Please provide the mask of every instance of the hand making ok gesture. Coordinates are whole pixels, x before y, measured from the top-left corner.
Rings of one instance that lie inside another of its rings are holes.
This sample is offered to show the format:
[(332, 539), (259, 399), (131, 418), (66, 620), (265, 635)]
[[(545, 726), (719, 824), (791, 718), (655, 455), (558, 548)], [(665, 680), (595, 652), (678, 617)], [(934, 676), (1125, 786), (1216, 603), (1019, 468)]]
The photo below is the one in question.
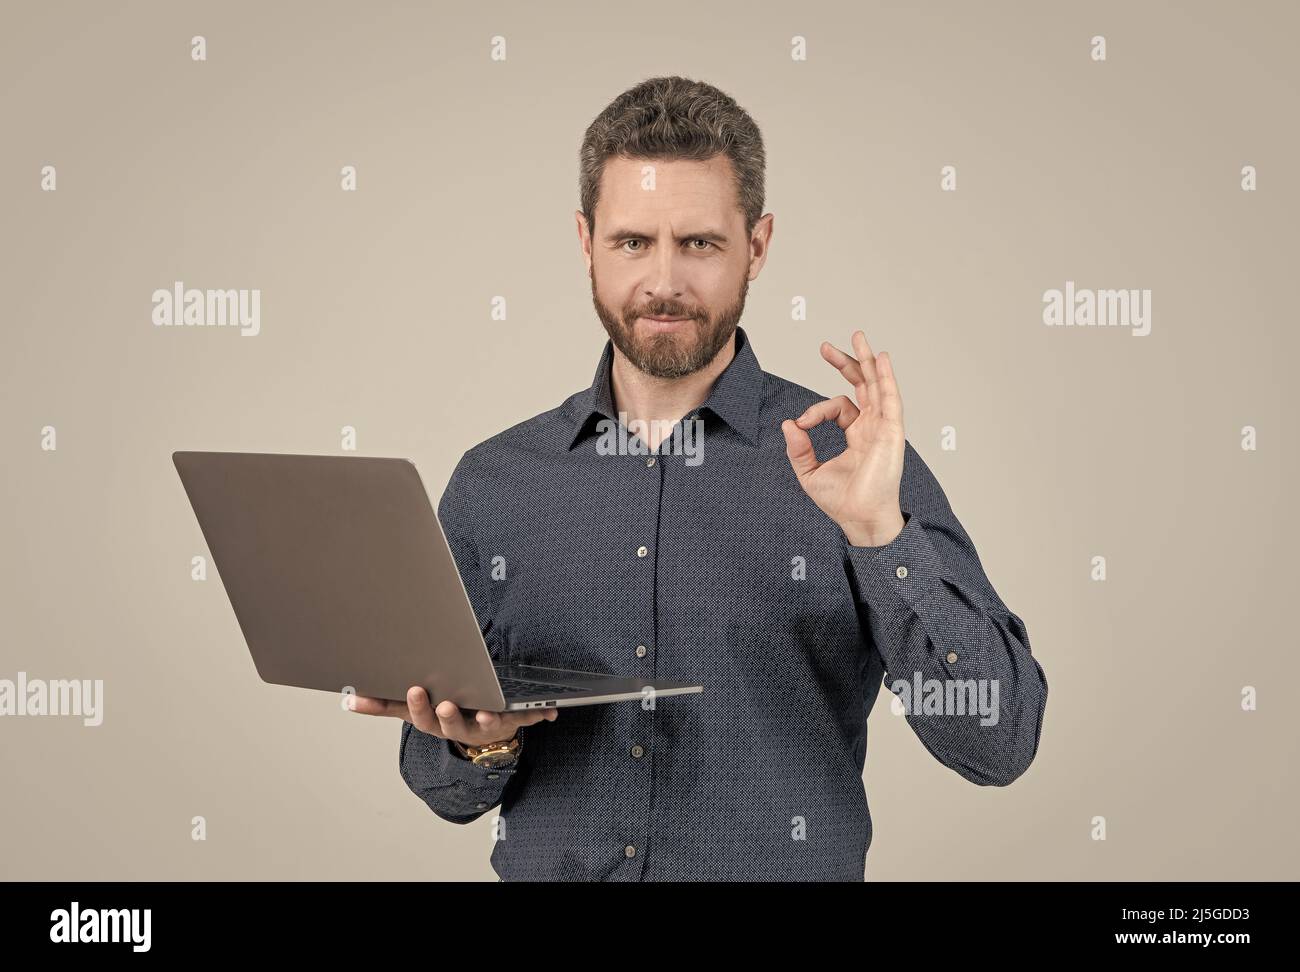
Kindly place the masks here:
[[(813, 404), (798, 419), (782, 421), (788, 458), (803, 489), (829, 517), (841, 527), (852, 546), (880, 546), (895, 538), (904, 526), (899, 500), (905, 445), (901, 400), (888, 352), (875, 355), (861, 329), (851, 339), (857, 358), (824, 341), (820, 354), (854, 387), (856, 403), (843, 395)], [(845, 431), (846, 447), (842, 453), (824, 463), (817, 460), (808, 431), (827, 420), (834, 420)]]

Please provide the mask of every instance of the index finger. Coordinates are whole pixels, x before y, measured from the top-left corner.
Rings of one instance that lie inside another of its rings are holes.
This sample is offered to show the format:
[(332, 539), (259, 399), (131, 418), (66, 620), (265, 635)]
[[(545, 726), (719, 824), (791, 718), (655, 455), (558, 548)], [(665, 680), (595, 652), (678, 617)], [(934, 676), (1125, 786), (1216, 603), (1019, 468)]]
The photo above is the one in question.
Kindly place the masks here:
[(408, 720), (419, 730), (431, 735), (442, 735), (439, 724), (430, 701), (427, 691), (422, 686), (414, 686), (408, 689), (406, 707), (409, 713)]

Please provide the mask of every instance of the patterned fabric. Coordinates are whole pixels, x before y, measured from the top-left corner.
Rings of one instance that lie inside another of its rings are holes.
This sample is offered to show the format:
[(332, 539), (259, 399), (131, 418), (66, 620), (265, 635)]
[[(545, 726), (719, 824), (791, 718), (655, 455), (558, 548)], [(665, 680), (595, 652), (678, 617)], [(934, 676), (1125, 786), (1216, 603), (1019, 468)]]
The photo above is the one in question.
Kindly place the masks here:
[[(442, 819), (464, 825), (501, 806), (490, 862), (505, 880), (862, 880), (872, 829), (863, 782), (868, 717), (880, 689), (997, 680), (997, 706), (961, 714), (914, 704), (906, 720), (933, 757), (976, 785), (1006, 786), (1026, 771), (1038, 748), (1048, 686), (1021, 621), (1000, 599), (934, 476), (909, 441), (899, 497), (906, 527), (886, 546), (856, 548), (802, 490), (787, 460), (780, 424), (825, 397), (762, 370), (743, 328), (736, 329), (737, 353), (692, 418), (703, 420), (701, 462), (666, 439), (655, 455), (601, 454), (601, 418), (617, 419), (610, 381), (612, 346), (607, 342), (591, 388), (467, 451), (456, 468), (437, 509), (494, 660), (703, 684), (701, 694), (561, 709), (556, 720), (521, 728), (522, 756), (514, 769), (491, 771), (462, 758), (446, 741), (403, 724), (399, 762), (405, 783)], [(844, 434), (832, 421), (811, 432), (819, 460), (843, 450)]]

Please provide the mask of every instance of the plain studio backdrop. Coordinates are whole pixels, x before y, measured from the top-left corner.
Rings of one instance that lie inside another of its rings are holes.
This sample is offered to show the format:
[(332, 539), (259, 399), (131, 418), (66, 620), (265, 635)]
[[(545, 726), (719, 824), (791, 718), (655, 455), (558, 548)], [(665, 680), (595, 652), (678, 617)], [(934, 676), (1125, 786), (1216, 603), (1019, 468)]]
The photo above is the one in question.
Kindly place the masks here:
[[(0, 33), (2, 338), (0, 524), (0, 678), (103, 679), (103, 725), (68, 717), (0, 717), (0, 877), (64, 879), (234, 878), (489, 879), (493, 811), (466, 828), (438, 820), (398, 776), (399, 722), (345, 713), (337, 696), (260, 682), (215, 569), (191, 580), (191, 558), (209, 555), (169, 457), (176, 448), (342, 454), (342, 428), (355, 428), (358, 454), (413, 458), (436, 500), (463, 450), (588, 385), (603, 342), (575, 234), (578, 147), (585, 127), (614, 96), (644, 78), (675, 73), (716, 84), (752, 113), (766, 137), (773, 247), (742, 318), (763, 368), (832, 396), (846, 388), (816, 350), (860, 327), (896, 360), (909, 439), (936, 474), (1005, 603), (1022, 618), (1051, 687), (1039, 755), (1010, 789), (977, 788), (931, 758), (883, 694), (872, 715), (865, 781), (875, 826), (867, 879), (1296, 879), (1297, 647), (1287, 616), (1295, 595), (1295, 423), (1296, 13), (1293, 4), (1020, 4), (662, 3), (649, 6), (290, 3), (23, 4)], [(260, 290), (260, 333), (152, 324), (152, 293), (185, 287)], [(1073, 286), (1151, 291), (1152, 329), (1044, 326), (1043, 294)], [(956, 167), (957, 191), (942, 191), (943, 166)], [(357, 191), (342, 190), (344, 166), (355, 166)], [(192, 37), (206, 38), (206, 60), (192, 60)]]

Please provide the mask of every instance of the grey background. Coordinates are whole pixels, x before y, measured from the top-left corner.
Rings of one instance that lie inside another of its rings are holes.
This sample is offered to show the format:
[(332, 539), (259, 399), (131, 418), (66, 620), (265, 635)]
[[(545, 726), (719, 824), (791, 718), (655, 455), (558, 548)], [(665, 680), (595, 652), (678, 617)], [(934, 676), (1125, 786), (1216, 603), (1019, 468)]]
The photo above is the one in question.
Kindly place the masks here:
[[(207, 552), (169, 458), (174, 448), (338, 453), (342, 425), (358, 429), (358, 453), (412, 457), (436, 495), (463, 449), (558, 402), (588, 382), (603, 342), (574, 232), (578, 147), (584, 127), (616, 94), (645, 77), (674, 72), (718, 84), (753, 114), (767, 139), (774, 246), (742, 319), (764, 368), (831, 395), (843, 389), (816, 349), (860, 327), (896, 360), (910, 440), (934, 469), (1006, 604), (1022, 617), (1051, 687), (1040, 755), (1009, 790), (975, 788), (933, 760), (886, 703), (874, 711), (865, 780), (876, 826), (867, 879), (1297, 878), (1295, 595), (1294, 427), (1297, 18), (1293, 4), (664, 3), (645, 6), (148, 2), (121, 6), (51, 3), (10, 8), (0, 38), (0, 197), (5, 308), (1, 353), (0, 677), (105, 679), (105, 724), (53, 718), (0, 718), (2, 878), (490, 878), (491, 814), (463, 830), (434, 818), (397, 775), (399, 723), (342, 712), (338, 697), (260, 683), (216, 574), (192, 582), (189, 558)], [(179, 279), (191, 287), (262, 289), (262, 334), (152, 326), (151, 293)], [(1041, 294), (1069, 280), (1081, 287), (1152, 289), (1153, 332), (1043, 326)], [(359, 192), (339, 191), (340, 167), (359, 167)], [(939, 168), (958, 166), (958, 192), (939, 192)], [(58, 166), (58, 192), (38, 190), (44, 164)], [(1257, 165), (1260, 191), (1242, 192), (1239, 171)], [(58, 452), (39, 449), (42, 426), (57, 426)], [(1107, 62), (1089, 59), (1092, 35), (1107, 36)], [(190, 61), (192, 35), (207, 37), (208, 61)], [(1241, 427), (1258, 428), (1258, 452), (1240, 450)], [(1244, 685), (1258, 687), (1259, 711), (1240, 710)], [(792, 36), (807, 37), (809, 60), (790, 60)], [(1109, 580), (1089, 579), (1094, 555), (1107, 557)], [(794, 296), (808, 298), (809, 320), (789, 319)], [(207, 818), (208, 840), (190, 840), (192, 816)], [(508, 298), (508, 321), (488, 316), (495, 295)], [(943, 427), (957, 428), (958, 450), (940, 450)], [(506, 37), (507, 61), (488, 57), (496, 34)], [(1095, 815), (1107, 818), (1107, 840), (1090, 839)]]

